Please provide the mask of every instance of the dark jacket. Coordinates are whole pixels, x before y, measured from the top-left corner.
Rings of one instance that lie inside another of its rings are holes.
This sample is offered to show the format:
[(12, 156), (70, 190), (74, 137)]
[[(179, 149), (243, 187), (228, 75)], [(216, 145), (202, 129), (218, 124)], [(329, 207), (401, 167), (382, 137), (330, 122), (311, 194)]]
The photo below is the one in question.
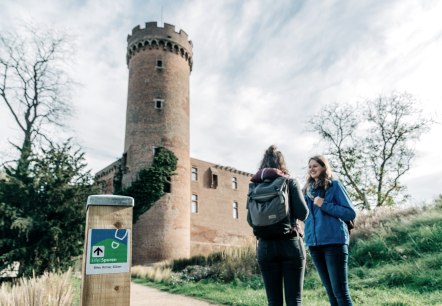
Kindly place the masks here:
[[(293, 228), (302, 236), (303, 234), (297, 222), (297, 220), (303, 221), (307, 218), (309, 211), (302, 192), (300, 186), (299, 182), (293, 178), (288, 178), (289, 196), (290, 220)], [(278, 177), (285, 176), (283, 172), (278, 169), (270, 168), (260, 169), (252, 178), (251, 181), (254, 183), (259, 183), (265, 180), (273, 180)], [(296, 235), (296, 231), (294, 234)]]
[(349, 244), (349, 233), (346, 225), (344, 221), (353, 220), (356, 216), (356, 212), (344, 187), (340, 181), (336, 180), (332, 180), (331, 184), (327, 189), (324, 200), (323, 205), (319, 207), (313, 204), (313, 198), (321, 194), (321, 189), (310, 188), (305, 197), (310, 213), (305, 222), (305, 244), (308, 246), (314, 246), (332, 244)]

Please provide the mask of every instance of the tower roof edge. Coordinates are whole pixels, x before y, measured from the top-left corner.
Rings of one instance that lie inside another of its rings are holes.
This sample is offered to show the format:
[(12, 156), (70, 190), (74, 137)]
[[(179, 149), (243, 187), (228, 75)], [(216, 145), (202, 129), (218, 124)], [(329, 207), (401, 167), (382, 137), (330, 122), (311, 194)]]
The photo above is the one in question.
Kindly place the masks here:
[(157, 22), (146, 22), (144, 28), (142, 28), (138, 25), (132, 29), (132, 33), (128, 35), (127, 40), (129, 46), (136, 42), (141, 40), (154, 39), (162, 39), (171, 40), (175, 42), (192, 52), (193, 43), (189, 39), (187, 33), (181, 29), (177, 32), (174, 25), (166, 23), (164, 23), (164, 27), (158, 26)]

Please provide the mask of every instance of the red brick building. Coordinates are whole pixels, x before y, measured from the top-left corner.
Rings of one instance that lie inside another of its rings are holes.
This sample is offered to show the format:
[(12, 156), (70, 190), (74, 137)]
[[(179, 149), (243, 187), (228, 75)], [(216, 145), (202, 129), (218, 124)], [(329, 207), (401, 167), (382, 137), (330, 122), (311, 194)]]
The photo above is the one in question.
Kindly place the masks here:
[(247, 173), (231, 168), (221, 166), (191, 158), (191, 254), (206, 254), (212, 251), (221, 249), (224, 247), (232, 245), (239, 245), (246, 240), (251, 238), (251, 229), (246, 221), (246, 198), (251, 175)]
[(191, 158), (189, 152), (189, 79), (193, 64), (193, 45), (184, 31), (176, 32), (173, 25), (166, 24), (162, 27), (158, 27), (156, 22), (148, 22), (144, 28), (135, 27), (128, 37), (127, 59), (129, 74), (125, 142), (122, 158), (97, 173), (97, 178), (105, 183), (107, 193), (113, 193), (113, 178), (118, 168), (123, 170), (123, 186), (129, 186), (140, 170), (152, 163), (155, 148), (164, 147), (173, 152), (178, 159), (176, 175), (172, 176), (171, 190), (141, 216), (133, 229), (133, 264), (140, 264), (167, 259), (187, 257), (197, 254), (204, 254), (230, 246), (239, 245), (252, 238), (252, 233), (246, 221), (246, 195), (251, 174), (231, 168)]

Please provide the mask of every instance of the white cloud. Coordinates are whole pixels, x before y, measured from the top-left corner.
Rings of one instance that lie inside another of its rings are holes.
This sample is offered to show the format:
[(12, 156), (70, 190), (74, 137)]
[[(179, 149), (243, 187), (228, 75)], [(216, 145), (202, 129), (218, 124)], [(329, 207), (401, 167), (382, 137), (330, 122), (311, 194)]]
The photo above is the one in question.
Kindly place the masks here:
[[(425, 109), (439, 120), (442, 112), (440, 82), (442, 75), (442, 27), (440, 20), (442, 5), (439, 1), (396, 0), (392, 1), (303, 1), (281, 0), (242, 1), (236, 0), (212, 1), (198, 0), (140, 1), (93, 0), (62, 2), (53, 0), (35, 1), (20, 0), (3, 2), (0, 14), (0, 29), (14, 28), (18, 19), (49, 24), (55, 28), (66, 29), (77, 38), (77, 61), (73, 63), (71, 72), (77, 81), (83, 83), (72, 100), (77, 111), (71, 123), (72, 132), (86, 151), (89, 164), (96, 172), (121, 155), (123, 148), (128, 73), (125, 60), (126, 38), (134, 27), (148, 21), (165, 22), (185, 31), (194, 44), (194, 67), (190, 78), (191, 122), (191, 153), (193, 157), (254, 172), (265, 149), (274, 142), (285, 153), (289, 166), (297, 176), (303, 177), (308, 156), (323, 150), (315, 135), (306, 133), (306, 119), (318, 111), (323, 104), (333, 102), (356, 102), (395, 90), (411, 92), (421, 101)], [(442, 166), (438, 163), (441, 147), (434, 141), (442, 131), (442, 126), (438, 125), (418, 143), (418, 158), (407, 180), (415, 186), (416, 193), (426, 193), (420, 182), (430, 185), (438, 180), (425, 180), (426, 169), (431, 162), (432, 177), (442, 174)], [(8, 151), (7, 139), (13, 138), (13, 124), (0, 103), (0, 151), (2, 160)]]

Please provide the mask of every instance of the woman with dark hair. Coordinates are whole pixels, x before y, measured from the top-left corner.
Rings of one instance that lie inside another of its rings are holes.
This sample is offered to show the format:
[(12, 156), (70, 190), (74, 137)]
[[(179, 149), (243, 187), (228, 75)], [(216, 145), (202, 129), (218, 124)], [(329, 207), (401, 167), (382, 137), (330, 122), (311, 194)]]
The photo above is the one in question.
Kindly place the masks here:
[(289, 177), (289, 173), (282, 153), (278, 150), (275, 145), (271, 145), (266, 151), (260, 165), (257, 173), (250, 180), (256, 184), (266, 181), (272, 181), (281, 176), (287, 177), (288, 182), (288, 197), (290, 217), (290, 223), (288, 231), (278, 232), (271, 236), (263, 238), (258, 236), (257, 256), (258, 264), (262, 274), (269, 306), (282, 306), (284, 303), (284, 294), (287, 306), (298, 305), (302, 305), (302, 295), (306, 258), (304, 243), (302, 237), (303, 236), (298, 225), (298, 220), (304, 221), (308, 214), (308, 210), (299, 183), (294, 179)]
[(349, 232), (345, 221), (353, 220), (356, 216), (355, 210), (342, 183), (338, 180), (334, 179), (329, 162), (324, 156), (319, 155), (309, 158), (307, 181), (303, 189), (310, 213), (305, 222), (305, 242), (309, 249), (310, 254), (324, 286), (329, 297), (330, 305), (335, 306), (352, 305), (352, 301), (349, 290), (348, 283), (348, 256)]

